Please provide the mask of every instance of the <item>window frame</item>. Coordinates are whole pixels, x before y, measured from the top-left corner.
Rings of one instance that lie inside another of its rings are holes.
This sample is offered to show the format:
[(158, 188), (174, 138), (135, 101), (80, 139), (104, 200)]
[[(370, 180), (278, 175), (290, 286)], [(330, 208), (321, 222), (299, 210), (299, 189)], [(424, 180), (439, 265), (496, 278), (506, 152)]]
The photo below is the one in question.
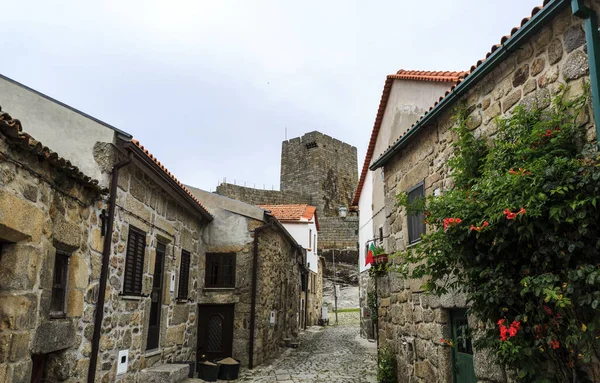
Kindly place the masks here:
[[(179, 273), (178, 291), (177, 300), (180, 301), (187, 301), (189, 296), (189, 279), (191, 263), (191, 253), (184, 249), (182, 249), (180, 262)], [(186, 293), (182, 295), (182, 289)]]
[[(67, 313), (67, 297), (69, 281), (69, 270), (71, 254), (62, 250), (56, 249), (54, 260), (52, 283), (49, 318), (56, 319), (65, 318)], [(57, 261), (60, 259), (62, 263), (62, 280), (60, 284), (62, 286), (57, 286)], [(62, 289), (62, 293), (60, 298), (63, 302), (58, 302), (62, 307), (62, 310), (54, 310), (56, 303), (57, 305), (55, 291), (58, 289)]]
[[(420, 228), (421, 230), (415, 238), (411, 238), (411, 221), (414, 219), (424, 221), (425, 218), (422, 212), (415, 215), (411, 215), (407, 214), (408, 243), (411, 245), (415, 244), (421, 241), (421, 235), (426, 234), (427, 229), (426, 224), (422, 221)], [(407, 191), (407, 198), (410, 202), (410, 194), (416, 190), (422, 187), (422, 193), (421, 197), (425, 199), (425, 182), (421, 181), (412, 187)]]
[[(217, 288), (234, 289), (236, 286), (236, 253), (206, 253), (205, 260), (205, 279), (204, 277), (205, 288)], [(227, 258), (231, 258), (232, 271), (231, 272), (231, 281), (228, 283), (223, 283), (223, 275), (222, 273), (224, 261)], [(218, 260), (218, 274), (216, 283), (211, 283), (210, 281), (212, 274), (212, 263), (215, 259)]]
[[(126, 253), (125, 254), (125, 267), (123, 277), (123, 286), (121, 295), (128, 296), (142, 296), (143, 287), (145, 252), (147, 246), (146, 239), (147, 233), (138, 228), (134, 227), (133, 225), (129, 225)], [(141, 254), (139, 251), (139, 244), (140, 246), (139, 238), (135, 240), (135, 250), (130, 254), (131, 237), (135, 234), (140, 236), (142, 245)], [(133, 272), (132, 281), (128, 281), (128, 268), (133, 266)], [(136, 264), (141, 265), (141, 269), (138, 275), (136, 273)], [(134, 259), (130, 259), (130, 255), (134, 255)], [(137, 260), (140, 255), (141, 257), (141, 262)], [(132, 289), (129, 291), (129, 285), (132, 285)], [(139, 291), (135, 288), (139, 285)], [(130, 265), (129, 262), (133, 262), (133, 265)]]

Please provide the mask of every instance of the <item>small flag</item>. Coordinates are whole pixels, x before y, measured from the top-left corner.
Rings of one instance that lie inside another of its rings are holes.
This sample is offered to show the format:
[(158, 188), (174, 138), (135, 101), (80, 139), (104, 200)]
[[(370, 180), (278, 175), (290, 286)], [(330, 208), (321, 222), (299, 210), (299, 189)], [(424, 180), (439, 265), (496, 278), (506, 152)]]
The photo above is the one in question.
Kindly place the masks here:
[(373, 264), (374, 258), (373, 260), (373, 255), (375, 248), (374, 244), (372, 243), (371, 243), (367, 253), (366, 258), (365, 265)]

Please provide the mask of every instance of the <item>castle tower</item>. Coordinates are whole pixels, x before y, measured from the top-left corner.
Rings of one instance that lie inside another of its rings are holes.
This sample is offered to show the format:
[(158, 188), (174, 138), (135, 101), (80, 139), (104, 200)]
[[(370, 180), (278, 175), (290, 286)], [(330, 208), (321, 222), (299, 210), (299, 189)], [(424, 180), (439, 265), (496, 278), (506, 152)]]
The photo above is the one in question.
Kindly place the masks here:
[(317, 207), (317, 211), (321, 228), (319, 249), (356, 249), (358, 221), (356, 217), (350, 216), (343, 218), (339, 218), (339, 207), (343, 205), (349, 208), (358, 180), (357, 148), (316, 131), (305, 133), (302, 137), (290, 139), (282, 143), (280, 186), (282, 192), (297, 193), (309, 196), (313, 205)]

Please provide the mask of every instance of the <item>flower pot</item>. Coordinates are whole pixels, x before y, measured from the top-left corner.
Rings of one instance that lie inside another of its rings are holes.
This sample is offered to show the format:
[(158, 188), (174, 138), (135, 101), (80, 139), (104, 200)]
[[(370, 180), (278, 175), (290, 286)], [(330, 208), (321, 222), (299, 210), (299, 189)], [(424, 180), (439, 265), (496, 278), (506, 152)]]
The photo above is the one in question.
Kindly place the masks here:
[[(240, 361), (236, 359), (230, 358), (225, 358), (220, 360), (216, 360), (216, 362), (219, 366), (219, 370), (218, 377), (219, 380), (233, 380), (237, 379), (239, 375)], [(235, 363), (231, 362), (235, 360)]]
[(386, 254), (380, 254), (374, 257), (375, 264), (384, 264), (388, 262), (388, 255)]
[(220, 369), (219, 363), (203, 362), (199, 362), (196, 366), (199, 378), (209, 382), (216, 382), (218, 378)]

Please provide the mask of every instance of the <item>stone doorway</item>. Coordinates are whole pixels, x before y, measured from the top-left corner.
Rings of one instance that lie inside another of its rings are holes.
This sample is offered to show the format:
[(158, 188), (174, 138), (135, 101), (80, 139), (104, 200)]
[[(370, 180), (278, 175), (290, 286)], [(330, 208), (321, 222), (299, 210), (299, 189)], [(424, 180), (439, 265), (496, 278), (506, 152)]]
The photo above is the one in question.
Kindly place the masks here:
[(206, 359), (211, 360), (229, 357), (232, 357), (233, 340), (234, 304), (225, 304), (223, 305), (199, 305), (198, 336), (198, 341), (197, 360)]

